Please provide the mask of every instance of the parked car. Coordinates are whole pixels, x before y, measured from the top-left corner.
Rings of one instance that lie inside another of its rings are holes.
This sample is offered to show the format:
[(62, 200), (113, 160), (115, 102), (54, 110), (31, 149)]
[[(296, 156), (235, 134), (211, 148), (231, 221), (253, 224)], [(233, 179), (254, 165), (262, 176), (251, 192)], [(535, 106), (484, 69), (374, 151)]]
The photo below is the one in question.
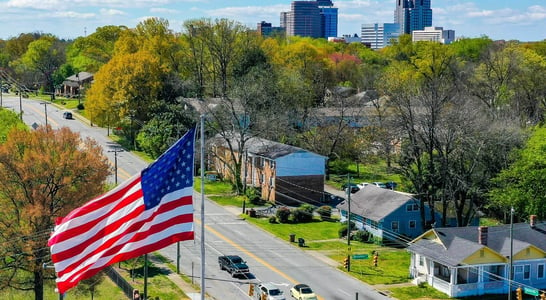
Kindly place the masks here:
[(389, 181), (384, 184), (386, 184), (386, 188), (388, 189), (395, 190), (397, 186), (397, 183), (393, 181)]
[(360, 187), (355, 183), (346, 183), (342, 185), (342, 190), (344, 190), (347, 195), (349, 188), (351, 193), (355, 193), (359, 191), (360, 189)]
[(387, 187), (385, 183), (381, 182), (373, 182), (372, 184), (376, 186), (381, 188), (385, 188)]
[(249, 273), (249, 268), (244, 260), (240, 256), (236, 255), (227, 255), (218, 257), (218, 262), (221, 270), (225, 270), (229, 273), (234, 277), (237, 275), (243, 275)]
[(371, 183), (366, 182), (362, 182), (356, 185), (361, 189), (365, 186), (369, 185)]
[(286, 300), (285, 296), (284, 296), (282, 291), (275, 285), (272, 283), (260, 283), (257, 287), (257, 294), (256, 292), (257, 299), (262, 300)]
[(318, 299), (316, 295), (312, 289), (306, 284), (300, 284), (302, 283), (294, 285), (290, 290), (290, 296), (298, 300), (316, 300)]

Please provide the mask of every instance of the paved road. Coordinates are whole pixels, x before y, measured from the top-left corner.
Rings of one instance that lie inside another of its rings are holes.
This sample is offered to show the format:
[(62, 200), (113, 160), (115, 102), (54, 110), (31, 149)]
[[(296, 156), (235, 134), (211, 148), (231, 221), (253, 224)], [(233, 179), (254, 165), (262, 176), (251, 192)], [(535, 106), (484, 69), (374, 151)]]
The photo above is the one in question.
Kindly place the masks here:
[[(248, 295), (249, 284), (264, 281), (275, 283), (285, 294), (286, 298), (290, 297), (288, 291), (292, 285), (301, 282), (309, 284), (315, 289), (321, 300), (354, 299), (368, 299), (379, 300), (388, 298), (367, 285), (336, 269), (336, 263), (322, 256), (313, 255), (288, 242), (288, 238), (284, 240), (277, 238), (237, 217), (238, 210), (219, 206), (203, 197), (195, 192), (194, 201), (195, 240), (180, 242), (180, 264), (182, 272), (194, 278), (197, 285), (201, 283), (201, 223), (205, 225), (205, 292), (213, 299), (221, 300), (240, 299), (251, 299)], [(4, 104), (19, 113), (19, 102), (24, 110), (23, 118), (26, 124), (43, 124), (47, 121), (52, 127), (67, 126), (84, 136), (96, 139), (107, 150), (116, 147), (106, 135), (106, 129), (92, 126), (84, 119), (70, 120), (62, 120), (62, 110), (52, 105), (44, 105), (37, 101), (23, 99), (20, 103), (17, 97), (3, 97)], [(247, 260), (251, 271), (247, 278), (233, 278), (226, 272), (220, 270), (217, 261), (217, 255), (238, 254)], [(117, 153), (118, 170), (121, 182), (142, 169), (148, 164), (128, 152)], [(176, 262), (178, 245), (174, 244), (160, 251), (160, 253)], [(202, 202), (205, 208), (205, 219), (202, 220), (200, 211)], [(112, 162), (116, 153), (106, 152)], [(343, 195), (342, 191), (332, 191), (330, 193)]]

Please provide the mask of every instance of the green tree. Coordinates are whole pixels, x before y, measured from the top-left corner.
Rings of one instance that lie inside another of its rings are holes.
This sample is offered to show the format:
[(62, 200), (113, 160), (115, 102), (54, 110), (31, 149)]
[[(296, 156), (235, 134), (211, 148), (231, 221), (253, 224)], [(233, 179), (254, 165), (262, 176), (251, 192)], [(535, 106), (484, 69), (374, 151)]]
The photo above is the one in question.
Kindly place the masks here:
[(30, 43), (27, 50), (24, 55), (22, 55), (20, 59), (14, 62), (21, 72), (27, 69), (39, 72), (42, 76), (46, 90), (51, 95), (51, 99), (55, 99), (54, 72), (65, 62), (65, 45), (55, 37), (50, 35), (45, 35), (39, 39)]
[(531, 215), (537, 215), (539, 219), (546, 219), (546, 188), (544, 184), (546, 180), (546, 129), (542, 127), (538, 127), (533, 130), (530, 138), (522, 149), (514, 151), (512, 155), (513, 163), (507, 168), (503, 170), (494, 178), (493, 182), (494, 186), (489, 193), (490, 203), (489, 208), (499, 216), (503, 216), (502, 212), (509, 212), (512, 206), (515, 210), (515, 214), (518, 219), (525, 220)]
[(52, 270), (43, 268), (43, 264), (50, 263), (50, 256), (47, 245), (47, 241), (55, 223), (56, 218), (65, 216), (70, 211), (103, 192), (103, 184), (110, 172), (107, 160), (102, 154), (102, 150), (92, 139), (83, 140), (75, 133), (66, 128), (55, 130), (49, 127), (40, 127), (33, 131), (15, 129), (10, 132), (5, 143), (0, 146), (0, 245), (0, 289), (9, 288), (24, 290), (33, 290), (37, 300), (43, 299), (44, 280), (55, 278)]

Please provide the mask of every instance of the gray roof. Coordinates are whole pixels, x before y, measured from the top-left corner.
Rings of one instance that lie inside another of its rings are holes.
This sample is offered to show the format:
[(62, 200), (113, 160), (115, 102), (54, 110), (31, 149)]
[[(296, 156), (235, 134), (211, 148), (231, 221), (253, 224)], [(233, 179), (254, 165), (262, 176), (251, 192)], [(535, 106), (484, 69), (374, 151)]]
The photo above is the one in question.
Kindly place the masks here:
[[(369, 184), (350, 196), (351, 206), (351, 214), (356, 214), (372, 220), (378, 222), (380, 221), (389, 215), (395, 210), (404, 205), (410, 201), (418, 201), (412, 197), (413, 195), (378, 187), (374, 185)], [(347, 211), (348, 209), (347, 200), (346, 200), (338, 204), (337, 208)]]
[[(244, 146), (249, 155), (259, 156), (268, 158), (272, 160), (295, 153), (310, 153), (323, 158), (326, 159), (326, 157), (304, 149), (297, 147), (257, 137), (249, 137), (246, 141)], [(218, 135), (214, 139), (213, 143), (221, 144), (227, 147), (227, 141)], [(233, 141), (232, 146), (234, 147), (234, 151), (239, 151), (238, 147), (239, 143)]]
[(71, 81), (76, 82), (81, 81), (85, 81), (85, 80), (93, 77), (93, 74), (88, 72), (80, 72), (78, 73), (73, 75), (66, 78), (66, 81)]
[[(479, 244), (478, 240), (479, 234), (478, 226), (437, 228), (431, 229), (442, 243), (440, 244), (433, 241), (422, 238), (418, 238), (413, 241), (408, 248), (408, 250), (418, 253), (450, 266), (456, 266), (462, 263), (466, 258), (482, 248), (487, 247), (505, 257), (510, 257), (510, 225), (502, 225), (496, 226), (488, 227), (487, 240), (486, 245)], [(546, 252), (546, 223), (542, 222), (532, 227), (527, 223), (518, 223), (513, 225), (513, 255), (533, 245)]]

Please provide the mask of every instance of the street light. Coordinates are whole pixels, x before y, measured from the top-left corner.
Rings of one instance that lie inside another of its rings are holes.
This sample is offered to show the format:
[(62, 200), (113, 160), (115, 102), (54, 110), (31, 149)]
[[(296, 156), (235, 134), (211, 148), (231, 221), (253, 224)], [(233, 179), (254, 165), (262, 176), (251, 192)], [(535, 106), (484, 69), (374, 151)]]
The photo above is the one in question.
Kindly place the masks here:
[(114, 154), (114, 163), (115, 179), (115, 183), (117, 186), (118, 182), (118, 174), (117, 169), (118, 171), (117, 162), (117, 154), (118, 152), (122, 152), (124, 151), (123, 149), (115, 148), (112, 150), (107, 151), (109, 152), (113, 152)]

